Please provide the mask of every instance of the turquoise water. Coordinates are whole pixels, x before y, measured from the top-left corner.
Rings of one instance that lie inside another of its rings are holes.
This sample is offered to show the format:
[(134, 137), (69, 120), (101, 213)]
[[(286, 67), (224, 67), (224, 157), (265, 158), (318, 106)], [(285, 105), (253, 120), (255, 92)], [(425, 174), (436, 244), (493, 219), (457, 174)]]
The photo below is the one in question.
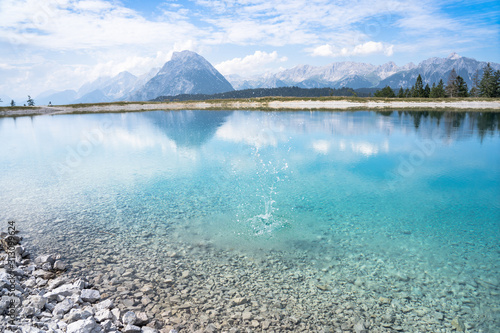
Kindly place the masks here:
[[(500, 113), (418, 112), (319, 112), (159, 111), (139, 113), (70, 115), (0, 118), (0, 220), (14, 219), (40, 252), (55, 248), (66, 252), (69, 261), (79, 262), (88, 260), (81, 254), (97, 246), (94, 242), (80, 243), (82, 231), (92, 239), (114, 238), (117, 243), (99, 242), (99, 248), (119, 249), (131, 240), (143, 244), (167, 242), (185, 250), (203, 243), (229, 253), (264, 259), (276, 251), (291, 264), (307, 256), (307, 269), (320, 271), (322, 280), (339, 262), (355, 271), (363, 261), (370, 276), (370, 264), (389, 274), (412, 275), (413, 288), (425, 289), (429, 279), (441, 286), (465, 285), (461, 280), (474, 279), (476, 291), (466, 297), (474, 298), (474, 306), (461, 315), (470, 327), (494, 327), (499, 324), (500, 200)], [(384, 278), (372, 278), (375, 284), (384, 285)], [(419, 271), (432, 277), (418, 279)]]

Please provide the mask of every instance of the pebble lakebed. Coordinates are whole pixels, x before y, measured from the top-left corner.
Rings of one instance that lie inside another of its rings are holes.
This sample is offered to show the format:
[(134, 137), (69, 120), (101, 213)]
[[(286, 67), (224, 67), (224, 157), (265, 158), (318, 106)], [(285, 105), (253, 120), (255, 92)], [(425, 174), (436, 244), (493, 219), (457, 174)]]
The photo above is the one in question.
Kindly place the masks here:
[[(14, 326), (3, 326), (5, 332), (166, 332), (330, 332), (493, 332), (500, 327), (499, 308), (500, 283), (495, 275), (478, 277), (473, 270), (497, 271), (499, 267), (476, 260), (468, 260), (469, 267), (448, 263), (441, 263), (447, 269), (430, 271), (425, 258), (418, 258), (418, 252), (411, 262), (388, 253), (386, 257), (369, 251), (362, 251), (360, 243), (348, 237), (337, 239), (334, 246), (326, 240), (330, 237), (326, 232), (313, 244), (293, 243), (289, 249), (255, 251), (251, 252), (217, 246), (208, 240), (187, 241), (180, 234), (182, 230), (167, 229), (152, 225), (147, 230), (126, 234), (110, 229), (96, 237), (94, 226), (79, 224), (73, 230), (54, 231), (47, 237), (39, 237), (34, 230), (27, 230), (23, 247), (38, 252), (35, 260), (23, 259), (14, 273), (18, 293), (22, 301), (19, 317)], [(60, 255), (68, 270), (58, 271), (53, 267)], [(82, 296), (83, 290), (98, 291), (98, 297), (91, 299)], [(409, 231), (395, 231), (390, 237), (413, 237)], [(458, 263), (463, 254), (458, 251), (456, 257)], [(70, 290), (53, 297), (63, 288)], [(5, 278), (8, 273), (4, 268), (0, 268)], [(72, 240), (69, 248), (66, 242), (69, 236)], [(349, 226), (337, 233), (347, 232)]]

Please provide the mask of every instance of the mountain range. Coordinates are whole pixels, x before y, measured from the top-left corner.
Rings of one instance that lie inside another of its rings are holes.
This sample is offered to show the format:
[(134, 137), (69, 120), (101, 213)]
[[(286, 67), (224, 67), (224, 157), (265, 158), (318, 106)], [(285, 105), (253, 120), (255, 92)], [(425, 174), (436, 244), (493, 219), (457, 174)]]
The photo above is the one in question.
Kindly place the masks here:
[[(398, 67), (393, 61), (377, 66), (372, 64), (352, 62), (337, 62), (324, 66), (299, 65), (279, 72), (246, 78), (235, 75), (222, 76), (204, 57), (190, 51), (174, 52), (170, 61), (166, 62), (161, 69), (154, 68), (139, 77), (125, 71), (113, 77), (102, 77), (92, 82), (84, 84), (79, 90), (49, 91), (34, 98), (37, 105), (52, 104), (90, 103), (120, 101), (141, 101), (150, 100), (160, 96), (173, 96), (183, 94), (216, 94), (235, 90), (262, 88), (275, 88), (293, 86), (304, 88), (340, 88), (347, 87), (355, 89), (362, 88), (382, 88), (388, 85), (394, 89), (412, 87), (420, 73), (424, 84), (432, 85), (442, 79), (445, 83), (452, 69), (462, 76), (470, 88), (473, 83), (473, 77), (477, 71), (480, 76), (487, 63), (453, 53), (446, 58), (431, 58), (423, 61), (417, 65), (411, 63)], [(493, 70), (500, 70), (500, 64), (490, 63)]]
[[(424, 84), (438, 83), (441, 78), (446, 85), (449, 74), (454, 68), (458, 75), (462, 76), (470, 88), (473, 83), (473, 77), (477, 70), (480, 76), (487, 62), (481, 62), (474, 59), (460, 56), (453, 52), (448, 58), (431, 58), (421, 62), (417, 65), (410, 63), (400, 67), (393, 62), (389, 62), (379, 66), (365, 63), (347, 62), (337, 62), (324, 66), (300, 65), (277, 73), (249, 78), (242, 78), (236, 75), (228, 76), (228, 79), (236, 90), (259, 88), (271, 88), (287, 86), (295, 86), (303, 88), (321, 88), (325, 87), (338, 88), (347, 87), (355, 89), (362, 88), (381, 88), (388, 86), (396, 89), (400, 87), (407, 88), (413, 86), (419, 73), (422, 77)], [(500, 69), (500, 64), (491, 63), (492, 68), (496, 70)]]

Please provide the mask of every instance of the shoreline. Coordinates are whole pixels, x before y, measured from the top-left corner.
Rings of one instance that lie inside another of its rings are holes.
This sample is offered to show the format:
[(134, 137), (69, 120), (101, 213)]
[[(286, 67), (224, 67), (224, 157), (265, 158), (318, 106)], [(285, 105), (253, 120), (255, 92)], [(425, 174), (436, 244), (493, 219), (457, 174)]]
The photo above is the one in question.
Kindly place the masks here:
[(0, 107), (0, 117), (46, 115), (94, 113), (125, 112), (136, 112), (160, 110), (252, 110), (275, 111), (298, 111), (302, 110), (317, 111), (348, 111), (364, 109), (369, 110), (398, 110), (419, 111), (423, 110), (430, 111), (463, 111), (500, 112), (500, 100), (475, 100), (467, 101), (463, 100), (435, 101), (413, 101), (361, 100), (352, 100), (344, 99), (340, 100), (302, 99), (285, 100), (281, 99), (255, 99), (257, 100), (199, 101), (173, 102), (125, 102), (54, 106), (14, 107)]

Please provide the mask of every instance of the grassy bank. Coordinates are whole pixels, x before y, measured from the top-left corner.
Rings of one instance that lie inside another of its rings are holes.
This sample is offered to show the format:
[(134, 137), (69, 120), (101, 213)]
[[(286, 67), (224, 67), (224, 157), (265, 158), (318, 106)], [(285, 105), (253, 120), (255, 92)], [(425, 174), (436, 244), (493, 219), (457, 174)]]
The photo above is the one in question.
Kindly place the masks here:
[(287, 111), (309, 110), (320, 111), (347, 110), (386, 110), (445, 111), (465, 111), (500, 112), (500, 98), (438, 98), (434, 99), (424, 98), (381, 98), (371, 97), (367, 98), (359, 97), (314, 97), (310, 98), (294, 97), (259, 97), (261, 98), (226, 99), (198, 101), (144, 102), (125, 102), (97, 103), (62, 105), (27, 107), (23, 106), (9, 107), (0, 107), (0, 116), (19, 116), (85, 113), (132, 112), (159, 110), (181, 110), (185, 109), (198, 110), (234, 110)]

